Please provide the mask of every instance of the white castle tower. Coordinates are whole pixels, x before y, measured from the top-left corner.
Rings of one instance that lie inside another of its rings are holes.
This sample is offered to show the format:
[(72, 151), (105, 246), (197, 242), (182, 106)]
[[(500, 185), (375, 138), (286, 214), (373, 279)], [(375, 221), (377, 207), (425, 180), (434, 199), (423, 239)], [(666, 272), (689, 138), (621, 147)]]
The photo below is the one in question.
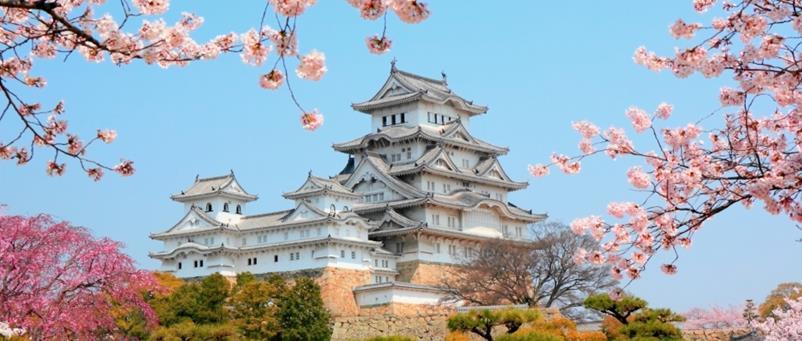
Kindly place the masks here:
[(467, 129), (472, 118), (487, 111), (487, 107), (477, 105), (451, 92), (445, 78), (436, 80), (398, 70), (393, 63), (389, 77), (377, 93), (367, 101), (351, 105), (356, 110), (371, 116), (371, 133), (354, 140), (333, 145), (334, 150), (349, 154), (348, 163), (338, 175), (326, 179), (309, 174), (299, 189), (282, 195), (293, 202), (293, 208), (283, 211), (246, 216), (246, 204), (257, 199), (242, 188), (233, 174), (196, 180), (190, 187), (170, 198), (185, 205), (185, 215), (174, 227), (150, 237), (164, 242), (164, 250), (150, 255), (162, 262), (161, 270), (186, 278), (204, 276), (216, 272), (229, 276), (242, 272), (316, 275), (323, 290), (324, 300), (335, 315), (353, 314), (366, 307), (393, 304), (436, 304), (442, 293), (437, 287), (448, 270), (467, 258), (479, 256), (479, 244), (488, 238), (527, 239), (530, 224), (543, 220), (547, 216), (522, 209), (506, 201), (508, 192), (528, 187), (527, 183), (513, 181), (506, 173), (497, 159), (509, 149), (490, 144), (472, 136)]

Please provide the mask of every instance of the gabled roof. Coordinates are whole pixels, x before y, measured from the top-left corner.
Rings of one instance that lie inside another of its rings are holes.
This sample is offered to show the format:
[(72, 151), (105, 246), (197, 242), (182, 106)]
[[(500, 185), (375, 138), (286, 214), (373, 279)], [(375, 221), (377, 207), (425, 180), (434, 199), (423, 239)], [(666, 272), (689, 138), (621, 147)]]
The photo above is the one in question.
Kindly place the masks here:
[[(236, 226), (241, 231), (271, 227), (282, 227), (300, 225), (328, 221), (332, 221), (349, 224), (352, 223), (359, 223), (363, 224), (369, 229), (374, 228), (375, 224), (367, 219), (351, 211), (342, 211), (334, 213), (323, 211), (303, 201), (299, 201), (295, 208), (288, 210), (252, 216), (243, 217)], [(315, 215), (302, 219), (292, 219), (302, 208), (314, 214)]]
[(294, 191), (282, 194), (285, 198), (293, 200), (306, 197), (324, 195), (332, 193), (348, 197), (359, 198), (361, 195), (340, 184), (340, 183), (332, 179), (326, 179), (314, 176), (310, 172), (304, 184)]
[(355, 206), (354, 210), (360, 214), (364, 214), (383, 211), (388, 207), (396, 209), (424, 205), (428, 204), (456, 209), (465, 210), (475, 209), (480, 207), (495, 208), (504, 216), (511, 219), (516, 219), (531, 222), (538, 222), (547, 218), (547, 214), (539, 214), (529, 211), (521, 209), (514, 205), (502, 202), (491, 198), (485, 194), (477, 193), (468, 189), (458, 189), (447, 195), (433, 194), (420, 198), (391, 201), (383, 203), (371, 204), (363, 204)]
[(440, 144), (498, 155), (504, 155), (510, 150), (505, 147), (496, 146), (474, 137), (468, 133), (461, 121), (458, 119), (441, 126), (436, 127), (427, 125), (421, 125), (413, 127), (402, 125), (396, 125), (387, 127), (353, 140), (332, 145), (333, 149), (347, 153), (351, 153), (368, 148), (373, 143), (384, 141), (391, 143), (420, 139)]
[(363, 168), (370, 167), (377, 171), (373, 174), (379, 180), (385, 183), (389, 187), (403, 196), (409, 198), (413, 198), (422, 196), (425, 194), (413, 186), (412, 186), (388, 174), (389, 167), (384, 160), (370, 153), (363, 155), (355, 170), (344, 184), (347, 187), (352, 188), (365, 179), (359, 175)]
[[(193, 205), (182, 218), (174, 226), (163, 232), (150, 234), (150, 238), (157, 239), (164, 237), (189, 233), (193, 233), (211, 231), (222, 229), (229, 228), (227, 225), (208, 216), (203, 210)], [(187, 229), (179, 229), (189, 218), (194, 217), (208, 224), (206, 227)]]
[(246, 192), (242, 186), (238, 182), (232, 170), (229, 174), (221, 176), (206, 178), (201, 178), (197, 177), (191, 186), (177, 194), (172, 195), (170, 199), (181, 202), (219, 195), (241, 200), (246, 201), (252, 201), (258, 198), (256, 195), (252, 195)]
[[(455, 165), (444, 148), (438, 145), (428, 151), (413, 163), (408, 163), (394, 166), (387, 171), (391, 176), (398, 176), (422, 172), (444, 176), (463, 180), (491, 185), (513, 190), (525, 188), (528, 186), (528, 182), (518, 182), (514, 181), (505, 173), (496, 159), (492, 158), (496, 162), (485, 162), (478, 165), (484, 168), (475, 168), (471, 171), (462, 170)], [(497, 170), (499, 177), (488, 176), (491, 170)]]
[(448, 103), (472, 115), (483, 114), (489, 109), (485, 106), (476, 105), (454, 93), (449, 87), (445, 79), (439, 80), (434, 79), (399, 70), (393, 63), (388, 77), (381, 89), (370, 99), (364, 102), (351, 104), (354, 109), (365, 113), (369, 113), (377, 109), (421, 100), (438, 104), (444, 104)]
[(413, 220), (406, 217), (400, 214), (388, 205), (384, 215), (379, 221), (378, 224), (380, 226), (388, 222), (392, 222), (402, 227), (413, 227), (418, 226), (425, 225), (425, 223)]

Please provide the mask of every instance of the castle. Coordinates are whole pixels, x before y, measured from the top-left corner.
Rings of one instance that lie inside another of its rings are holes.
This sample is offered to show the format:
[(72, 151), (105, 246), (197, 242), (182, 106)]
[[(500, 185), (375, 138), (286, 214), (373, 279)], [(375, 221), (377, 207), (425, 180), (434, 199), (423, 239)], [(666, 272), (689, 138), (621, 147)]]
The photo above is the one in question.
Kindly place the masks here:
[(314, 275), (321, 285), (324, 301), (334, 315), (352, 315), (371, 307), (394, 305), (420, 306), (437, 304), (443, 293), (438, 287), (444, 275), (466, 258), (479, 255), (478, 244), (489, 238), (528, 239), (529, 225), (546, 219), (545, 214), (536, 214), (507, 202), (508, 192), (527, 188), (527, 183), (513, 181), (506, 173), (497, 159), (509, 150), (486, 142), (471, 135), (468, 130), (472, 117), (488, 112), (486, 108), (456, 95), (448, 86), (446, 79), (437, 80), (398, 70), (393, 62), (390, 74), (381, 89), (368, 101), (352, 104), (353, 109), (371, 116), (371, 132), (354, 140), (332, 145), (336, 151), (348, 154), (347, 164), (339, 174), (325, 178), (309, 174), (301, 186), (282, 196), (293, 202), (292, 209), (248, 215), (247, 205), (258, 199), (238, 182), (234, 174), (196, 179), (189, 187), (169, 198), (184, 205), (184, 216), (172, 228), (149, 236), (164, 243), (163, 251), (150, 253), (150, 257), (161, 261), (161, 270), (183, 278), (204, 276), (217, 272), (229, 277), (244, 272), (259, 274), (273, 273)]

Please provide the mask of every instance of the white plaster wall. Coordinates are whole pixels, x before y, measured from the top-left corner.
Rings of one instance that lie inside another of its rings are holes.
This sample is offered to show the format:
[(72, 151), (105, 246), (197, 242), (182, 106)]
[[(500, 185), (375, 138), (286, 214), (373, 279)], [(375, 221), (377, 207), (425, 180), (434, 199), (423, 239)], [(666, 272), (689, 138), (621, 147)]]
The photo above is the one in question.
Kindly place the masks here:
[(356, 295), (357, 304), (361, 306), (367, 306), (392, 303), (419, 304), (429, 304), (431, 305), (438, 304), (442, 295), (435, 293), (425, 292), (401, 288), (385, 288), (374, 290), (358, 292)]

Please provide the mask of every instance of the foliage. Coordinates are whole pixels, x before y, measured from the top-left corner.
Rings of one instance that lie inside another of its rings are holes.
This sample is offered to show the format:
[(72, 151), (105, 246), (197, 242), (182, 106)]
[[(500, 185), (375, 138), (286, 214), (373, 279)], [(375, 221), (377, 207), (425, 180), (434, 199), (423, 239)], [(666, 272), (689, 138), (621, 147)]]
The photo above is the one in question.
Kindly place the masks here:
[(533, 241), (526, 243), (501, 239), (488, 240), (480, 246), (482, 257), (469, 257), (461, 260), (464, 266), (451, 271), (448, 276), (443, 276), (442, 286), (448, 289), (450, 300), (455, 301), (467, 302), (478, 305), (525, 304), (531, 307), (557, 307), (566, 314), (576, 307), (581, 307), (584, 297), (596, 291), (608, 288), (615, 284), (610, 275), (609, 269), (583, 264), (577, 264), (573, 259), (575, 252), (581, 249), (592, 249), (597, 246), (595, 241), (587, 236), (577, 237), (565, 225), (558, 223), (547, 223), (537, 226), (533, 231), (535, 236)]
[(472, 310), (467, 312), (459, 313), (449, 318), (447, 322), (447, 326), (450, 331), (471, 332), (487, 340), (493, 340), (493, 329), (498, 326), (502, 326), (506, 327), (507, 333), (511, 334), (518, 330), (524, 323), (533, 321), (540, 315), (535, 309), (521, 309), (507, 308), (496, 310), (482, 309)]
[(584, 305), (586, 308), (591, 309), (614, 318), (624, 325), (629, 323), (628, 319), (633, 313), (646, 307), (647, 303), (646, 301), (637, 297), (629, 295), (624, 295), (615, 301), (608, 294), (602, 293), (598, 294), (592, 295), (585, 300)]
[[(741, 1), (693, 0), (694, 8), (701, 14), (719, 3), (721, 8), (709, 26), (677, 20), (670, 30), (676, 39), (692, 39), (699, 29), (704, 28), (705, 35), (685, 47), (677, 47), (673, 56), (660, 56), (640, 46), (634, 53), (633, 61), (654, 71), (668, 70), (681, 79), (696, 73), (706, 77), (726, 76), (735, 88), (723, 87), (715, 95), (722, 107), (695, 115), (699, 120), (673, 128), (660, 128), (656, 122), (670, 119), (673, 107), (662, 102), (651, 115), (639, 107), (629, 107), (626, 112), (635, 132), (655, 141), (649, 147), (635, 146), (623, 128), (611, 127), (602, 132), (597, 125), (587, 121), (575, 122), (572, 126), (581, 134), (580, 153), (573, 157), (553, 153), (550, 164), (530, 165), (532, 176), (545, 176), (553, 166), (571, 175), (580, 172), (582, 159), (603, 153), (612, 159), (633, 158), (640, 164), (632, 167), (625, 173), (629, 182), (643, 196), (634, 202), (610, 202), (607, 208), (610, 220), (594, 215), (574, 220), (570, 225), (578, 235), (591, 234), (602, 246), (603, 252), (579, 252), (577, 259), (612, 266), (616, 275), (637, 279), (655, 253), (664, 249), (677, 256), (677, 248), (690, 248), (694, 234), (711, 218), (733, 207), (759, 205), (772, 214), (781, 214), (798, 223), (802, 222), (802, 204), (799, 200), (802, 178), (802, 123), (799, 106), (802, 102), (802, 61), (799, 57), (802, 27), (798, 2), (782, 0)], [(670, 263), (660, 265), (666, 274), (677, 273), (676, 258)]]
[(613, 317), (609, 315), (604, 315), (602, 321), (601, 328), (601, 332), (606, 335), (609, 340), (617, 340), (625, 338), (625, 337), (621, 330), (624, 325), (620, 321)]
[(320, 288), (315, 281), (307, 277), (301, 277), (296, 280), (294, 285), (279, 302), (278, 318), (281, 328), (279, 336), (282, 340), (329, 340), (332, 332), (330, 321), (330, 315), (324, 304), (320, 294)]
[(654, 338), (656, 340), (682, 340), (682, 331), (671, 323), (676, 322), (680, 322), (684, 321), (684, 317), (664, 308), (656, 309), (644, 308), (642, 311), (632, 316), (632, 320), (621, 328), (621, 333), (634, 340)]
[(199, 325), (221, 323), (226, 322), (228, 317), (224, 304), (228, 296), (229, 283), (222, 275), (215, 273), (198, 282), (191, 282), (177, 288), (171, 295), (161, 298), (156, 298), (152, 304), (158, 314), (161, 325), (168, 326), (186, 321), (191, 321)]
[(510, 337), (509, 340), (550, 340), (581, 341), (606, 341), (607, 337), (602, 332), (583, 332), (577, 331), (575, 323), (569, 319), (561, 315), (557, 315), (549, 318), (539, 317), (526, 326), (521, 328)]
[(444, 339), (444, 341), (470, 341), (471, 337), (469, 332), (457, 331), (453, 331), (448, 333)]
[(160, 289), (150, 273), (136, 269), (133, 260), (121, 252), (119, 243), (106, 239), (94, 239), (86, 228), (72, 226), (65, 221), (58, 222), (48, 215), (41, 215), (30, 217), (0, 215), (0, 301), (4, 307), (0, 311), (0, 320), (12, 329), (23, 329), (26, 336), (35, 339), (50, 339), (58, 336), (78, 339), (93, 338), (95, 332), (102, 331), (116, 332), (114, 310), (119, 309), (139, 309), (143, 314), (142, 318), (149, 324), (157, 321), (152, 309), (148, 306), (142, 293)]
[(191, 321), (184, 321), (168, 327), (160, 327), (153, 332), (149, 340), (158, 341), (181, 341), (188, 340), (221, 341), (238, 340), (237, 328), (229, 324), (205, 324), (197, 325)]
[(694, 308), (683, 314), (686, 320), (683, 326), (686, 329), (716, 329), (743, 328), (747, 326), (747, 322), (744, 317), (742, 308), (735, 306), (724, 308), (714, 306), (709, 309)]
[(232, 323), (238, 327), (242, 336), (249, 339), (258, 339), (265, 340), (276, 336), (280, 329), (279, 322), (277, 316), (279, 308), (278, 303), (282, 298), (278, 288), (265, 281), (252, 279), (241, 282), (238, 275), (237, 289), (233, 293), (230, 299), (230, 312)]
[(785, 301), (787, 305), (787, 309), (778, 308), (763, 322), (757, 324), (757, 328), (765, 334), (766, 341), (798, 340), (802, 340), (802, 297), (788, 298)]
[(500, 341), (565, 341), (565, 339), (561, 337), (551, 334), (543, 332), (532, 331), (528, 333), (522, 334), (509, 334), (500, 336), (497, 340)]
[(761, 317), (765, 317), (772, 316), (774, 311), (779, 308), (784, 309), (790, 308), (786, 301), (788, 299), (793, 299), (802, 297), (802, 283), (794, 282), (780, 283), (776, 288), (772, 290), (763, 303), (759, 307), (759, 313)]

